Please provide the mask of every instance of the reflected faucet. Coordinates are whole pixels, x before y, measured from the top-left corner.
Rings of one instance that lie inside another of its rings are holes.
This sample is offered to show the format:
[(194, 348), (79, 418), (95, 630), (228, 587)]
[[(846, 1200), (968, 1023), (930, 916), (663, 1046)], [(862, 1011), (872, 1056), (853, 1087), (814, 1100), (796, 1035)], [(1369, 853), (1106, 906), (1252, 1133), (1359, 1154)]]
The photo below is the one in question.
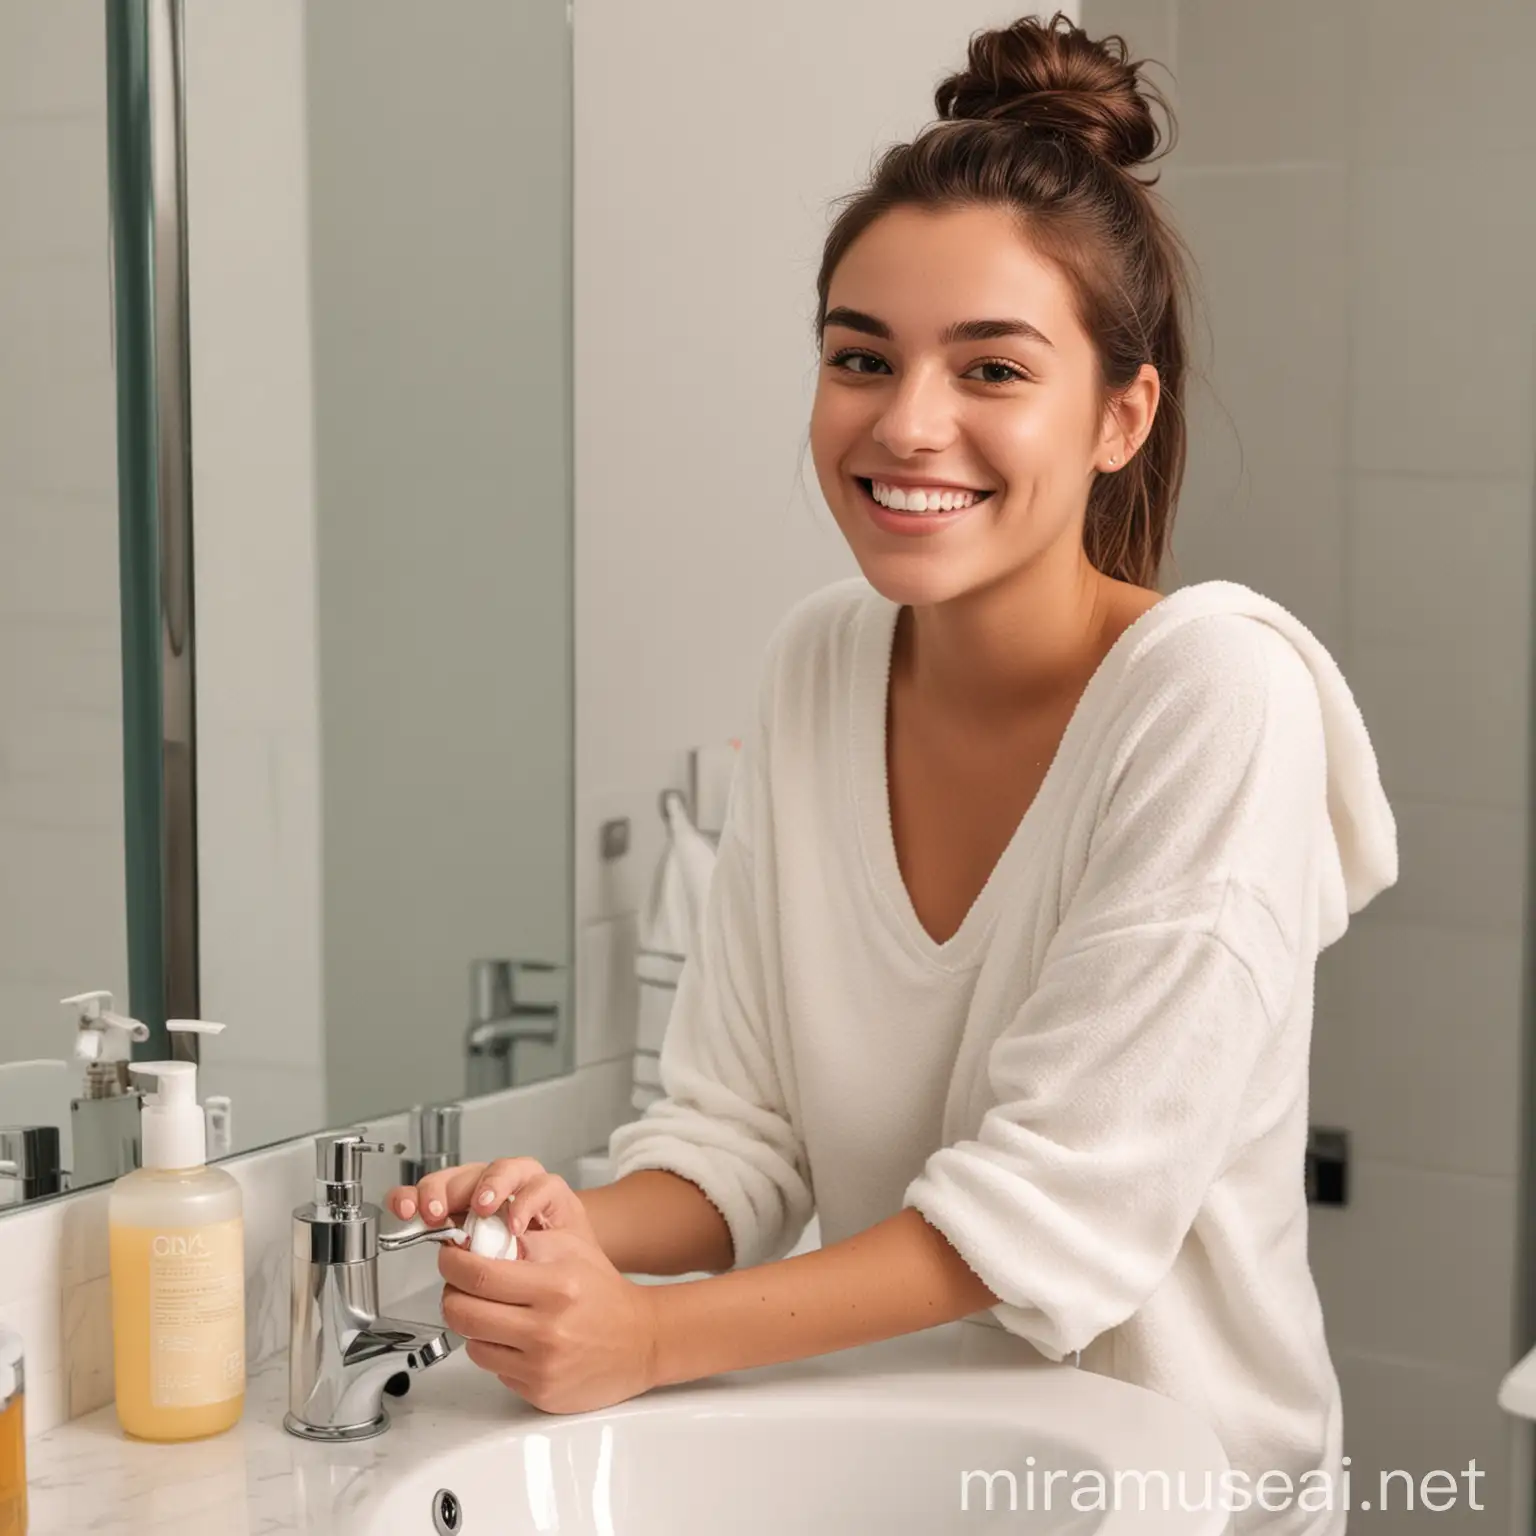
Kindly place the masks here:
[(458, 1229), (451, 1227), (380, 1234), (380, 1207), (362, 1200), (363, 1154), (387, 1150), (354, 1131), (317, 1137), (315, 1200), (294, 1210), (288, 1412), (283, 1427), (304, 1439), (334, 1442), (366, 1439), (383, 1431), (389, 1423), (382, 1399), (388, 1382), (403, 1371), (420, 1372), (445, 1358), (464, 1341), (443, 1326), (379, 1316), (377, 1255), (425, 1242), (458, 1241)]
[(62, 1193), (65, 1187), (65, 1177), (61, 1167), (59, 1129), (51, 1125), (0, 1126), (0, 1207)]
[(522, 1040), (554, 1045), (558, 1040), (559, 1005), (555, 1003), (529, 1003), (516, 998), (516, 980), (519, 973), (552, 973), (563, 968), (549, 961), (480, 960), (471, 966), (471, 1018), (465, 1037), (468, 1096), (474, 1097), (519, 1085), (515, 1068), (515, 1047)]

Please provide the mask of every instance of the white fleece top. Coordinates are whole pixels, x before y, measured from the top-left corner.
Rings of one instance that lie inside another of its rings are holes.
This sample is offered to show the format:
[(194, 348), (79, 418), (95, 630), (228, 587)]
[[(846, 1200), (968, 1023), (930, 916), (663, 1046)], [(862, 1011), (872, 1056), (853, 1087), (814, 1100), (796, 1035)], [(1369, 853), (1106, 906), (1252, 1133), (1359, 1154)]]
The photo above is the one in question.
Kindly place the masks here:
[(920, 925), (899, 872), (888, 810), (885, 734), (891, 646), (899, 607), (856, 576), (803, 599), (776, 630), (736, 778), (698, 944), (683, 969), (659, 1064), (665, 1097), (610, 1137), (616, 1175), (660, 1167), (696, 1183), (725, 1216), (739, 1268), (785, 1256), (815, 1210), (828, 1245), (914, 1206), (1001, 1299), (989, 1317), (1048, 1356), (1141, 1385), (1188, 1404), (1211, 1424), (1252, 1493), (1271, 1468), (1288, 1474), (1297, 1493), (1286, 1509), (1237, 1512), (1238, 1531), (1342, 1532), (1345, 1514), (1300, 1508), (1309, 1469), (1341, 1477), (1341, 1401), (1309, 1264), (1303, 1178), (1315, 962), (1356, 911), (1397, 878), (1396, 832), (1367, 733), (1344, 678), (1319, 642), (1279, 605), (1235, 583), (1199, 583), (1168, 595), (1126, 629), (1088, 683), (1037, 795), (959, 930), (939, 944)]

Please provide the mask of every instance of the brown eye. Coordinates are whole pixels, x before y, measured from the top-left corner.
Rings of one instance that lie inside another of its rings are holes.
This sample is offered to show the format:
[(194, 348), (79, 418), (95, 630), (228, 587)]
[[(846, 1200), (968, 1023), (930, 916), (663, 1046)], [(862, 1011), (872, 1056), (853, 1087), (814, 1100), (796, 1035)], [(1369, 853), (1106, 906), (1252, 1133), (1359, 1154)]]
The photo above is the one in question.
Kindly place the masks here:
[(989, 384), (1006, 384), (1025, 380), (1027, 376), (1022, 369), (1011, 363), (997, 360), (989, 360), (976, 365), (963, 376), (969, 378), (979, 374), (984, 375), (978, 381)]
[(886, 362), (875, 354), (859, 349), (846, 349), (839, 352), (829, 359), (829, 366), (856, 374), (867, 375), (887, 368)]

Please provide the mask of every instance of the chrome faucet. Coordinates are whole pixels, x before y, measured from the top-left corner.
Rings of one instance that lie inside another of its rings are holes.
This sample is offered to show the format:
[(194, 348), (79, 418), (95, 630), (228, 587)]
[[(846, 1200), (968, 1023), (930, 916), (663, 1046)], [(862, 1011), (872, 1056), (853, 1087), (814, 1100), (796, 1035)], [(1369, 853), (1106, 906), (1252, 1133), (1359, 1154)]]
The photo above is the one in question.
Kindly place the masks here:
[(61, 1193), (66, 1185), (60, 1162), (60, 1139), (58, 1127), (49, 1125), (0, 1126), (0, 1207)]
[(413, 1144), (401, 1158), (399, 1182), (403, 1185), (417, 1185), (428, 1172), (447, 1170), (462, 1162), (461, 1147), (462, 1105), (457, 1102), (413, 1106), (410, 1117)]
[(522, 973), (553, 973), (564, 968), (553, 962), (535, 961), (483, 960), (474, 962), (471, 969), (471, 1019), (465, 1035), (467, 1067), (467, 1096), (474, 1097), (517, 1086), (514, 1052), (518, 1042), (531, 1041), (552, 1045), (559, 1040), (559, 1005), (555, 1003), (529, 1003), (516, 997), (516, 979)]
[(284, 1419), (284, 1429), (301, 1438), (331, 1442), (359, 1440), (381, 1433), (389, 1423), (382, 1399), (388, 1383), (401, 1373), (422, 1371), (446, 1358), (464, 1340), (441, 1325), (378, 1316), (377, 1255), (427, 1241), (457, 1241), (457, 1228), (448, 1227), (383, 1234), (379, 1232), (380, 1207), (362, 1200), (363, 1154), (387, 1150), (354, 1131), (317, 1137), (315, 1200), (293, 1211), (292, 1296), (289, 1353), (289, 1409)]

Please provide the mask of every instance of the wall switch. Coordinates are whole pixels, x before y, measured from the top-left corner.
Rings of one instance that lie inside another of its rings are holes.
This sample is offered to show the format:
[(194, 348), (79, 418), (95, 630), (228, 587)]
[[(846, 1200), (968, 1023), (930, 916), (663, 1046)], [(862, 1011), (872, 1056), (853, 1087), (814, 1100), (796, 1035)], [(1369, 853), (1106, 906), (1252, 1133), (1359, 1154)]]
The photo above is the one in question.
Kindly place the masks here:
[(1305, 1181), (1306, 1201), (1311, 1204), (1341, 1206), (1348, 1204), (1348, 1132), (1341, 1129), (1315, 1127), (1310, 1129), (1305, 1158)]
[(611, 862), (623, 857), (629, 852), (631, 838), (631, 824), (627, 816), (604, 821), (600, 828), (600, 846), (601, 856), (604, 861)]

